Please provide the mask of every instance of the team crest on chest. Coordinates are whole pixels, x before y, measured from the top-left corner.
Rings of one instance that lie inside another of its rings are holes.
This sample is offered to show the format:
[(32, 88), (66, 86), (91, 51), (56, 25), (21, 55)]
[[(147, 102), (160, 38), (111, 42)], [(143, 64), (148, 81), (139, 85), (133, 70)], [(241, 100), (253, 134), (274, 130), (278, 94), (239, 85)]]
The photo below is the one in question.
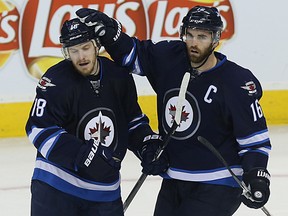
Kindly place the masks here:
[(99, 142), (103, 146), (108, 147), (112, 145), (114, 149), (117, 147), (117, 133), (115, 121), (115, 116), (113, 112), (109, 109), (101, 107), (96, 109), (89, 111), (86, 115), (82, 117), (77, 128), (77, 136), (81, 139), (89, 140), (93, 138)]
[[(188, 103), (186, 99), (182, 108), (180, 124), (177, 128), (176, 131), (183, 131), (187, 129), (191, 124), (191, 122), (193, 118), (193, 111), (189, 103)], [(170, 98), (166, 104), (165, 111), (165, 116), (166, 122), (169, 127), (171, 127), (174, 121), (175, 116), (176, 112), (176, 105), (178, 100), (178, 96), (173, 96), (175, 97)]]
[(92, 138), (93, 137), (94, 138), (101, 143), (101, 145), (108, 147), (112, 143), (114, 136), (114, 125), (112, 121), (108, 116), (104, 116), (101, 111), (100, 111), (98, 115), (93, 118), (88, 122), (84, 131), (85, 140), (88, 140)]
[[(188, 92), (186, 94), (186, 98), (182, 107), (181, 118), (180, 124), (177, 128), (175, 132), (172, 137), (179, 140), (186, 139), (192, 136), (197, 130), (200, 124), (201, 115), (200, 114), (200, 110), (197, 101), (193, 95)], [(164, 97), (164, 104), (163, 108), (164, 110), (164, 114), (162, 118), (162, 123), (164, 131), (167, 133), (170, 129), (173, 123), (175, 116), (176, 110), (176, 106), (178, 99), (179, 89), (172, 89), (166, 93)]]
[[(108, 144), (109, 147), (109, 141), (107, 144), (107, 142), (109, 139), (110, 133), (112, 132), (111, 127), (113, 127), (113, 124), (111, 120), (105, 116), (104, 117), (100, 111), (99, 114), (99, 115), (91, 121), (89, 122), (88, 121), (87, 129), (89, 130), (88, 134), (89, 132), (90, 137), (95, 139), (96, 140), (104, 146), (105, 146)], [(90, 125), (90, 123), (91, 122), (92, 125)]]

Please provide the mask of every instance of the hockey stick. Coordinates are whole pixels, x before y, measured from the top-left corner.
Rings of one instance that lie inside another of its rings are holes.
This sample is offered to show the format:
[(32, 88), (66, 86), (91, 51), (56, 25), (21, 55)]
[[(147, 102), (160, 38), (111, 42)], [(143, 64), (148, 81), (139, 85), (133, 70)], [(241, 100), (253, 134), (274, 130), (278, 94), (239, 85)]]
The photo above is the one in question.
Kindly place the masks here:
[[(203, 137), (201, 136), (197, 136), (198, 140), (212, 152), (223, 164), (227, 169), (234, 179), (243, 190), (244, 192), (243, 194), (246, 198), (252, 200), (250, 201), (254, 201), (252, 197), (251, 192), (244, 182), (240, 181), (238, 177), (236, 175), (231, 169), (227, 162), (226, 161), (215, 147), (207, 140)], [(272, 216), (267, 209), (264, 206), (260, 209), (268, 216)]]
[[(186, 72), (183, 77), (181, 84), (177, 102), (175, 115), (173, 123), (170, 129), (163, 139), (163, 144), (161, 148), (156, 152), (153, 161), (158, 160), (164, 150), (168, 144), (172, 136), (175, 132), (178, 126), (180, 125), (181, 119), (182, 110), (185, 98), (185, 96), (189, 82), (190, 78), (190, 73)], [(125, 201), (123, 205), (123, 207), (124, 213), (128, 207), (138, 191), (144, 182), (148, 175), (144, 173), (143, 172)]]

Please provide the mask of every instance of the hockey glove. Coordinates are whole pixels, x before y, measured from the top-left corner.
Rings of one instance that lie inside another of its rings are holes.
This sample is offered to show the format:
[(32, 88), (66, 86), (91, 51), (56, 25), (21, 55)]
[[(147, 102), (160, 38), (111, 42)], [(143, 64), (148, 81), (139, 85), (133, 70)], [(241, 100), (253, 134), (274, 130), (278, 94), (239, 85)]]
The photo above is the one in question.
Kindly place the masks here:
[(100, 157), (105, 161), (111, 166), (118, 170), (120, 169), (121, 161), (121, 160), (115, 157), (113, 157), (113, 153), (106, 147), (102, 145), (99, 141), (94, 138), (93, 138), (86, 142), (87, 144), (82, 146), (80, 150), (76, 159), (76, 169), (77, 171), (77, 167), (82, 168), (88, 168), (94, 165), (93, 162), (96, 161), (95, 157)]
[(262, 207), (266, 204), (268, 200), (270, 195), (270, 191), (269, 187), (270, 183), (270, 175), (268, 171), (264, 168), (255, 168), (246, 173), (244, 173), (243, 178), (244, 183), (247, 185), (248, 189), (250, 189), (251, 193), (251, 197), (249, 198), (248, 198), (243, 195), (241, 197), (243, 203), (248, 207), (257, 209)]
[(77, 9), (76, 14), (82, 22), (86, 24), (87, 26), (95, 28), (95, 36), (100, 39), (100, 41), (103, 46), (110, 45), (117, 41), (120, 36), (122, 32), (122, 27), (119, 21), (116, 20), (107, 16), (106, 14), (101, 12), (97, 10), (86, 8), (82, 8), (78, 10)]
[(159, 158), (155, 160), (155, 157), (156, 153), (160, 151), (162, 145), (162, 141), (160, 136), (156, 134), (152, 135), (149, 135), (144, 138), (142, 150), (140, 154), (140, 155), (142, 159), (141, 163), (142, 169), (143, 167), (142, 172), (148, 175), (158, 175), (164, 172), (168, 169), (169, 164), (168, 163), (168, 157), (165, 151), (163, 151)]

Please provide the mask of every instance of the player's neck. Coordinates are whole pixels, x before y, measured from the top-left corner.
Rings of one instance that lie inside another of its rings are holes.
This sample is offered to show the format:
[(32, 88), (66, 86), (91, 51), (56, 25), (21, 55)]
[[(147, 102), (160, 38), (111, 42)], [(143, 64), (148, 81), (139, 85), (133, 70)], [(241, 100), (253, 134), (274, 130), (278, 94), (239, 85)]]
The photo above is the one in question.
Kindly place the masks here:
[(95, 76), (99, 74), (99, 62), (97, 58), (95, 64), (94, 69), (91, 73), (90, 75)]

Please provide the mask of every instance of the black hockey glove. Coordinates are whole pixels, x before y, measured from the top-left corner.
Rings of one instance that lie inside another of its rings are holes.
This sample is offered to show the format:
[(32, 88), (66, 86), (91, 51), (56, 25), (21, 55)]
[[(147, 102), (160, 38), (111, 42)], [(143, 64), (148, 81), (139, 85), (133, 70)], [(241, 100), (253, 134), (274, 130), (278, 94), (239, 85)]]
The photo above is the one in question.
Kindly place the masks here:
[(270, 195), (270, 191), (269, 187), (270, 183), (270, 175), (268, 171), (264, 168), (255, 168), (246, 173), (244, 173), (243, 178), (244, 183), (247, 185), (248, 189), (250, 189), (251, 193), (251, 198), (248, 198), (243, 195), (241, 197), (243, 203), (248, 207), (257, 209), (262, 207), (266, 204), (268, 200)]
[(163, 151), (159, 158), (155, 160), (154, 161), (156, 152), (159, 152), (162, 145), (162, 141), (160, 136), (156, 134), (152, 135), (149, 135), (144, 138), (142, 150), (140, 154), (142, 161), (141, 159), (142, 172), (148, 175), (158, 175), (164, 172), (168, 169), (169, 164), (168, 163), (168, 157), (165, 151)]
[(122, 32), (122, 27), (119, 21), (116, 20), (107, 16), (106, 14), (101, 12), (97, 10), (86, 8), (82, 8), (78, 10), (77, 9), (76, 14), (83, 23), (90, 27), (95, 28), (95, 36), (100, 39), (100, 41), (103, 46), (110, 45), (117, 41), (120, 36)]
[(76, 169), (79, 168), (89, 168), (94, 166), (95, 164), (97, 167), (96, 161), (95, 163), (97, 157), (100, 157), (111, 166), (119, 170), (121, 164), (121, 160), (115, 157), (113, 157), (113, 154), (109, 148), (104, 146), (99, 143), (99, 141), (94, 138), (93, 138), (86, 142), (88, 144), (81, 146), (80, 150), (76, 159)]

